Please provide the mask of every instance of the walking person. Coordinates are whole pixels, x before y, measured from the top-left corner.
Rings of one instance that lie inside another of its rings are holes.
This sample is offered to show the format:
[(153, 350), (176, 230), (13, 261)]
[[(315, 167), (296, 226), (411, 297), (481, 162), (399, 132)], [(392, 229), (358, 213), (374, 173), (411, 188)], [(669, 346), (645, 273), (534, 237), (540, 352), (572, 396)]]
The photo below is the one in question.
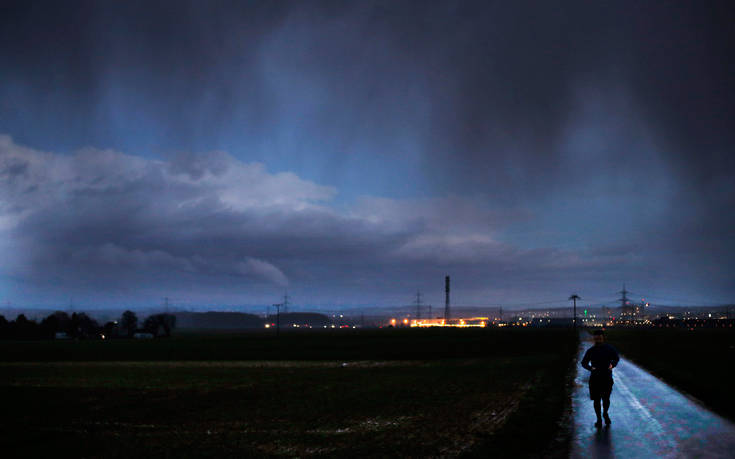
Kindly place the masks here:
[(613, 380), (612, 369), (619, 363), (619, 356), (617, 350), (612, 346), (605, 342), (604, 332), (601, 330), (594, 330), (593, 335), (595, 344), (586, 351), (581, 363), (582, 367), (591, 372), (589, 380), (589, 390), (590, 398), (594, 403), (594, 407), (597, 418), (595, 425), (599, 429), (602, 425), (602, 418), (604, 418), (606, 425), (610, 425), (611, 421), (608, 414), (608, 410), (610, 405), (610, 396), (613, 385)]

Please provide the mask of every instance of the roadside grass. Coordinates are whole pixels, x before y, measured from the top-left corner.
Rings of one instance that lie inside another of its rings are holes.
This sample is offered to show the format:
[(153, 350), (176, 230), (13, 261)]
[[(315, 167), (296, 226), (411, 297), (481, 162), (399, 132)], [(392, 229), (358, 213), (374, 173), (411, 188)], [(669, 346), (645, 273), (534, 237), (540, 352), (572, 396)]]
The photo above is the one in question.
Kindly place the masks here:
[(694, 330), (671, 328), (657, 328), (653, 329), (608, 329), (606, 333), (608, 341), (619, 349), (621, 353), (668, 383), (698, 399), (710, 409), (731, 420), (735, 420), (735, 396), (732, 391), (735, 386), (735, 331), (728, 329), (712, 329), (698, 328)]
[[(0, 367), (0, 438), (11, 456), (37, 456), (63, 453), (83, 457), (129, 457), (143, 454), (167, 457), (323, 456), (455, 456), (480, 452), (483, 445), (504, 449), (512, 439), (516, 456), (540, 455), (559, 439), (559, 419), (563, 416), (565, 375), (577, 348), (572, 332), (557, 330), (453, 330), (449, 331), (393, 330), (383, 334), (378, 332), (323, 335), (288, 334), (275, 341), (271, 337), (243, 335), (222, 337), (192, 336), (169, 340), (116, 343), (112, 354), (103, 342), (26, 343), (27, 349), (16, 349)], [(49, 353), (64, 360), (44, 362), (42, 350), (54, 350), (54, 344), (61, 344), (64, 352)], [(211, 359), (194, 361), (203, 344)], [(529, 420), (535, 421), (526, 432), (517, 427)], [(121, 350), (131, 344), (129, 356)], [(140, 358), (145, 355), (155, 356), (154, 361)], [(542, 394), (554, 394), (552, 403)], [(234, 355), (252, 360), (229, 359)], [(34, 357), (20, 362), (19, 356)], [(113, 354), (115, 361), (103, 360)]]

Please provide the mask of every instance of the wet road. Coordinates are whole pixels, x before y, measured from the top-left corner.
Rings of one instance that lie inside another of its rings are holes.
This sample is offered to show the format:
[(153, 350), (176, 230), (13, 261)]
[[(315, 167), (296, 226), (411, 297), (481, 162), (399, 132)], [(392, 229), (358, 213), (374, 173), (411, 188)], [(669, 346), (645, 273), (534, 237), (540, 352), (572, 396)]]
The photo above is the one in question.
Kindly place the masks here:
[[(613, 389), (609, 414), (612, 421), (611, 427), (594, 428), (596, 418), (587, 388), (589, 374), (579, 363), (573, 402), (575, 430), (572, 458), (625, 458), (674, 457), (735, 458), (735, 425), (702, 407), (627, 359), (621, 358), (619, 365), (613, 371), (615, 383)], [(578, 359), (580, 363), (585, 351), (593, 344), (589, 335), (589, 341), (582, 342)]]

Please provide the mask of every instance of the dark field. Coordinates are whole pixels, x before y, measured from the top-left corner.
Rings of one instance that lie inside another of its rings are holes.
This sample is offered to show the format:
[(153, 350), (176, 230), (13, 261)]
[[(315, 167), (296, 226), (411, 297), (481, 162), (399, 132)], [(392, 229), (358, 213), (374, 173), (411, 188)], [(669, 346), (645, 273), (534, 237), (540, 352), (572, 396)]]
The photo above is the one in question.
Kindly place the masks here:
[(697, 398), (714, 411), (735, 421), (735, 344), (735, 331), (727, 329), (712, 329), (700, 328), (694, 330), (667, 328), (655, 329), (611, 329), (606, 332), (609, 342), (618, 348), (620, 352), (668, 383)]
[(568, 377), (576, 347), (575, 335), (565, 330), (396, 330), (371, 332), (284, 334), (278, 339), (264, 334), (199, 336), (191, 335), (156, 341), (0, 342), (3, 361), (0, 365), (1, 440), (12, 456), (52, 456), (61, 453), (79, 456), (199, 456), (435, 456), (484, 455), (491, 450), (497, 455), (566, 455), (566, 435), (559, 423), (568, 408)]

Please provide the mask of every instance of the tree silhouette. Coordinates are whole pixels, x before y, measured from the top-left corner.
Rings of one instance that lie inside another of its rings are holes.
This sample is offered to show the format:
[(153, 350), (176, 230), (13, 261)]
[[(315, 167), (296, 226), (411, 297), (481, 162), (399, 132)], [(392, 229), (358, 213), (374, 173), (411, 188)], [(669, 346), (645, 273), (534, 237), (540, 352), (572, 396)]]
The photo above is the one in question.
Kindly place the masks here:
[(132, 337), (136, 330), (138, 325), (138, 319), (136, 314), (133, 311), (127, 310), (123, 312), (120, 322), (120, 327), (124, 334), (129, 337)]
[(44, 319), (40, 324), (41, 335), (46, 338), (53, 338), (57, 332), (64, 332), (70, 335), (71, 323), (71, 319), (67, 313), (62, 311), (56, 311)]
[(162, 335), (168, 337), (175, 326), (176, 320), (175, 315), (162, 313), (149, 316), (145, 321), (143, 327), (145, 331), (152, 334), (157, 337)]
[(119, 327), (117, 323), (116, 322), (108, 321), (103, 325), (102, 329), (102, 333), (104, 337), (110, 339), (108, 338), (116, 337), (118, 334)]
[(39, 337), (39, 329), (38, 324), (34, 321), (28, 320), (24, 314), (19, 314), (14, 322), (15, 323), (10, 323), (13, 337), (23, 339), (33, 339)]
[(73, 313), (71, 317), (71, 336), (75, 338), (91, 338), (96, 336), (100, 332), (100, 328), (97, 322), (84, 313)]
[(2, 315), (0, 315), (0, 338), (3, 338), (8, 337), (9, 331), (9, 324), (6, 318)]

